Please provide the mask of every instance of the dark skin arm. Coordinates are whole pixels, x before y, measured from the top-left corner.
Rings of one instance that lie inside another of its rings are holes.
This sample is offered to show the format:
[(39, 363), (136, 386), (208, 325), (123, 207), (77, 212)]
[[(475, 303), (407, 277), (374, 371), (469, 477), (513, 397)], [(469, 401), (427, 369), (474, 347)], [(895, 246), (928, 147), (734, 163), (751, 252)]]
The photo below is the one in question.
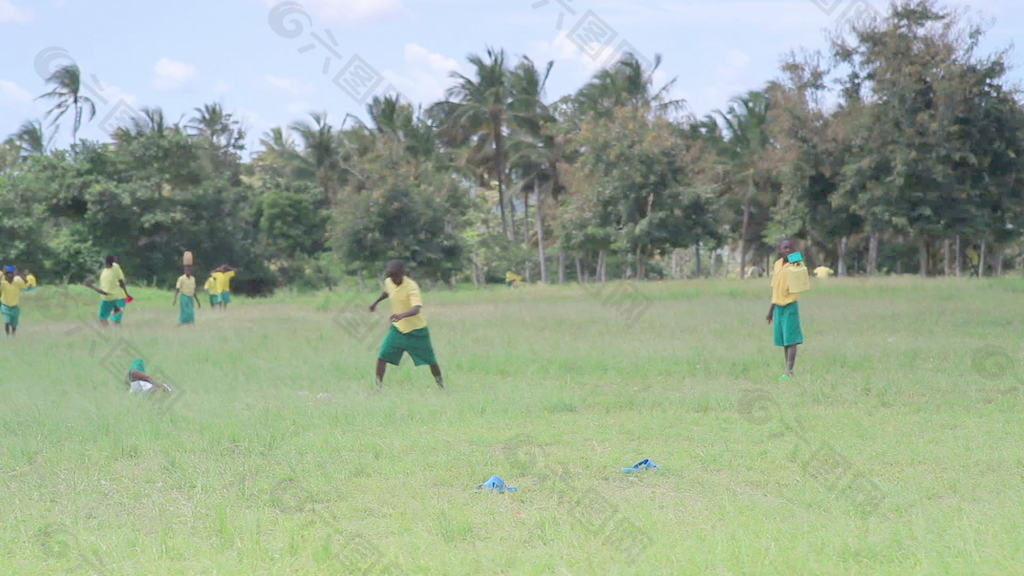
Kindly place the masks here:
[(387, 292), (383, 292), (371, 305), (369, 309), (371, 312), (375, 312), (377, 305), (384, 300), (388, 298)]
[(771, 304), (766, 319), (769, 325), (773, 322), (773, 313), (775, 308), (775, 304)]
[(142, 381), (150, 383), (159, 389), (166, 392), (170, 392), (170, 390), (167, 386), (156, 381), (143, 372), (132, 370), (129, 374), (129, 379), (132, 381)]
[(419, 314), (421, 310), (422, 306), (415, 306), (411, 308), (411, 309), (404, 313), (398, 314), (394, 314), (390, 316), (390, 322), (395, 323), (400, 321), (406, 318), (414, 316)]
[(119, 280), (119, 284), (120, 288), (124, 291), (126, 297), (128, 298), (132, 298), (128, 292), (125, 281), (123, 280)]

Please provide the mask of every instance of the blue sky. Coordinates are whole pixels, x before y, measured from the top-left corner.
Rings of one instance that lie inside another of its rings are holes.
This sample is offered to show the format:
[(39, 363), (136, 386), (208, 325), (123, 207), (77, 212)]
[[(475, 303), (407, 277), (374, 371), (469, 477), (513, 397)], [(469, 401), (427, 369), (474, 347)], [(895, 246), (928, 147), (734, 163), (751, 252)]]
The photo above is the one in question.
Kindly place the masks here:
[[(25, 120), (44, 117), (46, 107), (33, 99), (46, 90), (39, 72), (71, 58), (81, 66), (97, 105), (97, 117), (81, 132), (82, 137), (106, 139), (105, 131), (142, 106), (160, 106), (173, 122), (204, 102), (219, 101), (246, 124), (251, 148), (266, 129), (304, 118), (310, 110), (324, 110), (336, 124), (349, 113), (364, 117), (366, 95), (393, 88), (415, 102), (431, 102), (441, 98), (451, 70), (466, 71), (465, 55), (482, 52), (489, 46), (503, 47), (514, 57), (525, 54), (539, 62), (556, 61), (548, 92), (549, 100), (574, 91), (617, 52), (629, 48), (649, 58), (658, 52), (664, 59), (658, 81), (677, 78), (674, 95), (687, 101), (691, 112), (700, 115), (725, 106), (731, 97), (777, 76), (780, 57), (794, 48), (825, 49), (825, 32), (859, 9), (883, 8), (886, 0), (506, 0), (499, 2), (460, 0), (306, 0), (284, 4), (279, 0), (178, 0), (174, 2), (97, 0), (0, 0), (0, 139), (11, 133)], [(985, 49), (1005, 48), (1024, 32), (1024, 5), (1018, 0), (974, 0), (968, 14), (993, 21)], [(1024, 78), (1021, 53), (1012, 55), (1014, 81)], [(56, 143), (62, 145), (70, 139), (65, 125)]]

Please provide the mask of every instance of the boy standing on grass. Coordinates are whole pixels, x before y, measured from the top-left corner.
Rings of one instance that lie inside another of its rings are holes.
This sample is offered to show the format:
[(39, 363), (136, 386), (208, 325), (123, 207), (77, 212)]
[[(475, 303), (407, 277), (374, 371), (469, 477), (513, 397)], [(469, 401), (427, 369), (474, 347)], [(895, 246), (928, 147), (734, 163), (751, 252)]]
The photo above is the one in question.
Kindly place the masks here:
[(37, 280), (35, 276), (31, 270), (26, 269), (24, 278), (26, 282), (26, 291), (33, 291), (37, 286)]
[(3, 317), (5, 333), (9, 336), (15, 336), (20, 316), (20, 298), (21, 292), (27, 285), (26, 281), (18, 274), (15, 266), (5, 266), (3, 276), (0, 280), (0, 313)]
[(234, 267), (224, 264), (217, 268), (213, 275), (216, 278), (219, 295), (219, 303), (222, 309), (226, 310), (227, 306), (231, 301), (232, 294), (230, 289), (231, 279), (235, 276), (238, 269)]
[(204, 284), (204, 288), (209, 296), (209, 301), (211, 309), (216, 309), (219, 303), (219, 291), (217, 282), (214, 271), (208, 278)]
[(407, 276), (404, 262), (400, 260), (392, 260), (386, 266), (385, 290), (370, 307), (370, 311), (374, 312), (378, 304), (385, 299), (391, 299), (392, 314), (389, 319), (391, 326), (380, 348), (376, 369), (376, 380), (378, 387), (382, 386), (387, 364), (399, 365), (404, 353), (408, 353), (412, 358), (416, 366), (429, 365), (438, 387), (444, 390), (443, 377), (432, 347), (425, 317), (421, 312), (423, 304), (420, 289), (417, 283)]
[(787, 259), (790, 254), (796, 251), (796, 243), (792, 239), (786, 238), (781, 241), (779, 247), (780, 258), (775, 262), (771, 279), (772, 292), (771, 305), (767, 317), (767, 322), (774, 325), (774, 345), (784, 348), (786, 363), (786, 371), (779, 380), (785, 380), (793, 377), (798, 345), (802, 344), (804, 340), (801, 327), (799, 313), (798, 294), (789, 292), (789, 284), (786, 269), (791, 266)]
[[(195, 308), (200, 306), (199, 301), (196, 295), (196, 280), (193, 274), (191, 266), (185, 266), (183, 275), (178, 278), (176, 285), (172, 306), (179, 305), (179, 325), (194, 325), (195, 321)], [(179, 295), (181, 296), (179, 303)]]

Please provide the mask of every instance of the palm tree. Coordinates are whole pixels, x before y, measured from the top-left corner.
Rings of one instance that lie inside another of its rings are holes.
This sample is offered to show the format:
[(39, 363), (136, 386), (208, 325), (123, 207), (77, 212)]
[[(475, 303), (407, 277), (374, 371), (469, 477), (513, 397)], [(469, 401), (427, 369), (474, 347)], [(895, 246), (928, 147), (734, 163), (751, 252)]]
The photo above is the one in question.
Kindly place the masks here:
[(655, 55), (653, 67), (649, 70), (645, 70), (643, 65), (632, 53), (626, 53), (612, 66), (596, 73), (592, 79), (577, 92), (576, 103), (583, 112), (602, 116), (606, 116), (616, 109), (627, 107), (636, 112), (652, 112), (656, 114), (663, 114), (683, 108), (685, 101), (678, 99), (670, 99), (669, 94), (676, 81), (674, 78), (659, 88), (654, 87), (654, 75), (662, 63), (661, 55)]
[(303, 121), (294, 123), (289, 127), (298, 136), (302, 146), (302, 152), (301, 157), (308, 170), (314, 175), (325, 196), (332, 201), (336, 200), (342, 184), (343, 172), (343, 167), (340, 160), (341, 147), (339, 137), (334, 128), (328, 121), (326, 112), (314, 112), (310, 114), (313, 123)]
[(509, 145), (510, 165), (523, 176), (516, 188), (523, 192), (524, 214), (524, 246), (529, 247), (529, 195), (531, 185), (537, 209), (536, 225), (541, 282), (547, 284), (548, 276), (544, 242), (543, 198), (540, 185), (545, 180), (553, 192), (559, 186), (557, 165), (561, 151), (552, 131), (557, 121), (543, 100), (546, 84), (554, 63), (548, 62), (542, 73), (530, 58), (524, 57), (510, 73), (509, 82), (513, 96), (509, 108), (509, 117), (514, 128)]
[(512, 94), (509, 84), (509, 71), (504, 50), (488, 48), (486, 59), (472, 53), (467, 59), (474, 68), (473, 78), (454, 71), (451, 76), (457, 83), (446, 91), (447, 100), (434, 106), (434, 113), (443, 118), (442, 136), (456, 145), (469, 145), (467, 162), (480, 168), (481, 182), (488, 185), (492, 179), (497, 182), (502, 230), (510, 239), (515, 239), (514, 222), (510, 225), (506, 210), (506, 132), (508, 128), (508, 110), (512, 100)]
[(151, 134), (156, 135), (162, 135), (172, 130), (180, 130), (179, 124), (168, 125), (165, 115), (160, 107), (153, 108), (141, 108), (139, 115), (133, 115), (127, 124), (117, 127), (113, 133), (113, 140), (119, 144), (126, 144), (132, 141), (137, 140)]
[(217, 103), (210, 103), (194, 109), (195, 115), (190, 120), (186, 127), (192, 135), (204, 139), (220, 152), (237, 151), (244, 141), (245, 134), (238, 121), (234, 119), (232, 114), (225, 112), (221, 104)]
[(41, 122), (37, 120), (24, 122), (14, 134), (10, 138), (17, 144), (21, 157), (36, 155), (45, 155), (48, 151), (54, 135), (47, 136), (44, 128)]
[(744, 95), (733, 99), (728, 110), (716, 112), (725, 127), (725, 153), (732, 175), (731, 191), (739, 200), (742, 207), (742, 215), (740, 235), (740, 278), (745, 278), (751, 215), (755, 207), (765, 203), (761, 197), (767, 191), (763, 185), (764, 176), (770, 170), (765, 157), (770, 145), (770, 138), (767, 131), (767, 126), (771, 104), (766, 95), (759, 91), (751, 91)]
[(47, 84), (53, 85), (53, 89), (37, 98), (47, 100), (54, 101), (54, 105), (47, 113), (48, 117), (53, 116), (51, 125), (56, 124), (69, 110), (73, 111), (73, 117), (72, 132), (73, 142), (77, 142), (77, 134), (81, 126), (84, 112), (88, 112), (88, 120), (95, 118), (96, 110), (94, 102), (87, 96), (81, 94), (81, 73), (77, 65), (69, 64), (54, 71), (46, 80)]

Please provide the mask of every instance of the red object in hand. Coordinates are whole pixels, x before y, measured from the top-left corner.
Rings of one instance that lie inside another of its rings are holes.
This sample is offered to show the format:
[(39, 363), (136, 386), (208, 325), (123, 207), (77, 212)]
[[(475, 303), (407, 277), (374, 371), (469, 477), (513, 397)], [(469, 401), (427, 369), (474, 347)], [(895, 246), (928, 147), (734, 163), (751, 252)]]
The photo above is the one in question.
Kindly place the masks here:
[(130, 296), (126, 297), (126, 303), (131, 303), (135, 300), (131, 297)]

